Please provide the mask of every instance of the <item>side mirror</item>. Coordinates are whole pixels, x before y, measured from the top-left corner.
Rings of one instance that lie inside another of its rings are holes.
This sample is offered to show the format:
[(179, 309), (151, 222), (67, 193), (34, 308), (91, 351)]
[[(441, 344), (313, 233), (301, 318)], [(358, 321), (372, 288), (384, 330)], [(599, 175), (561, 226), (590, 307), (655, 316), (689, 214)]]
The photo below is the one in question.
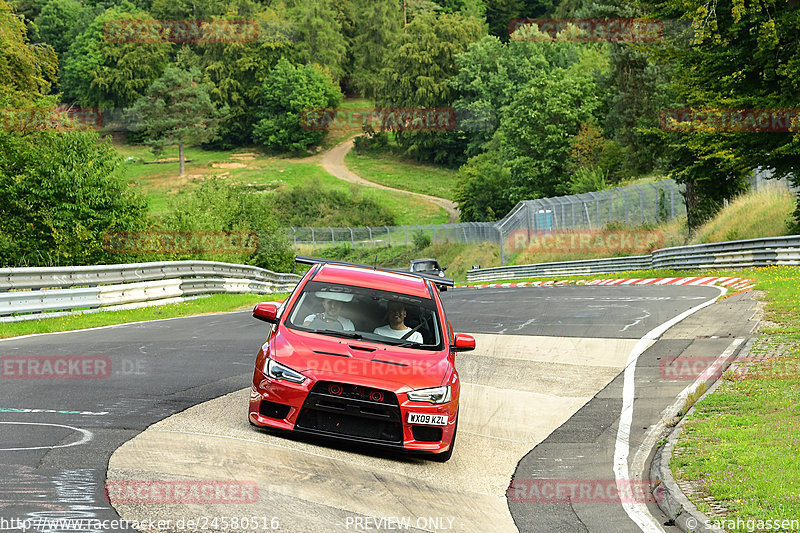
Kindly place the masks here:
[(452, 348), (453, 350), (458, 352), (465, 351), (469, 351), (474, 350), (476, 346), (476, 342), (473, 336), (465, 334), (456, 334)]
[(258, 303), (254, 308), (253, 313), (253, 317), (260, 320), (275, 324), (278, 322), (277, 314), (278, 316), (278, 305), (274, 303)]
[(447, 267), (444, 267), (440, 270), (445, 271), (447, 270)]

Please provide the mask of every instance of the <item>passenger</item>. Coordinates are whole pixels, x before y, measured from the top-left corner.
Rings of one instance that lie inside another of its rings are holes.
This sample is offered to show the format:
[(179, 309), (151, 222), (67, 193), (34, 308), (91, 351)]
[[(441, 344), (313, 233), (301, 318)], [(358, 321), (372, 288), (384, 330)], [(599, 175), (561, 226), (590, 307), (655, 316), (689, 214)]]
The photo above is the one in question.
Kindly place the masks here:
[[(398, 301), (389, 301), (387, 307), (387, 316), (388, 324), (375, 329), (374, 333), (379, 335), (401, 339), (405, 335), (412, 330), (404, 322), (407, 313), (406, 312), (404, 304)], [(409, 336), (406, 340), (422, 344), (423, 338), (420, 332), (416, 331)]]
[(344, 303), (352, 301), (352, 294), (325, 292), (317, 292), (314, 294), (322, 300), (323, 312), (309, 315), (304, 320), (303, 325), (317, 330), (355, 331), (353, 322), (348, 319), (341, 316), (340, 315)]

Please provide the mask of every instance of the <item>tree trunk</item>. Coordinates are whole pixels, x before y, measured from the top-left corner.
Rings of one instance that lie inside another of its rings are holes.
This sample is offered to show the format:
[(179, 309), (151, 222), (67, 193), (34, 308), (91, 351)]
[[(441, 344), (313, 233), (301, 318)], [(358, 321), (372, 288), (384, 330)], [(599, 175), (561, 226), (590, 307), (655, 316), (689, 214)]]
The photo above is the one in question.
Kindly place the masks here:
[(179, 176), (183, 176), (185, 172), (184, 146), (181, 138), (179, 141)]
[(699, 202), (698, 192), (696, 189), (696, 184), (694, 180), (685, 180), (685, 190), (684, 194), (687, 214), (687, 223), (689, 234), (687, 241), (692, 237), (698, 224), (698, 219), (696, 210)]

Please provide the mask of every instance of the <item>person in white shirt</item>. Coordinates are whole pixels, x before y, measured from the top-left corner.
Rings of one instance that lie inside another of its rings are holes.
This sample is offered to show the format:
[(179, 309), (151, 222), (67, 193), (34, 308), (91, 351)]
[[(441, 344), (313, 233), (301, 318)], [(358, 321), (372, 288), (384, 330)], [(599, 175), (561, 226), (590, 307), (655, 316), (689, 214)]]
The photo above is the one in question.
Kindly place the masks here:
[[(412, 329), (407, 327), (404, 322), (407, 313), (403, 304), (397, 301), (389, 301), (387, 307), (387, 311), (388, 325), (382, 326), (375, 329), (374, 333), (379, 335), (401, 339)], [(409, 336), (406, 340), (422, 344), (423, 338), (420, 332), (416, 331)]]
[(317, 292), (316, 295), (322, 300), (323, 312), (309, 315), (303, 321), (304, 326), (319, 330), (323, 330), (327, 329), (341, 331), (355, 331), (354, 324), (349, 319), (339, 316), (344, 302), (352, 300), (352, 294), (341, 294), (335, 293)]

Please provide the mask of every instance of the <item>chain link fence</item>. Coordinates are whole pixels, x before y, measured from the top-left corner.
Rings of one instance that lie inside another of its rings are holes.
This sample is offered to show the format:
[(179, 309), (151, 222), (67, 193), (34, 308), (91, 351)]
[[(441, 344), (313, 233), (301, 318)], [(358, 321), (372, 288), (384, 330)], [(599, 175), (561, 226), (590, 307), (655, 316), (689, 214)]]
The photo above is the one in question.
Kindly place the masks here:
[(352, 246), (383, 246), (412, 244), (422, 236), (434, 243), (452, 242), (472, 243), (489, 242), (501, 245), (501, 256), (510, 237), (523, 231), (529, 234), (562, 230), (585, 229), (593, 230), (600, 229), (613, 221), (634, 225), (663, 222), (678, 217), (686, 217), (686, 210), (681, 187), (672, 180), (664, 180), (654, 183), (637, 184), (607, 190), (582, 194), (522, 201), (502, 220), (495, 222), (479, 222), (433, 225), (419, 225), (364, 227), (330, 227), (324, 228), (296, 227), (285, 228), (287, 236), (294, 245), (327, 246), (347, 243)]

